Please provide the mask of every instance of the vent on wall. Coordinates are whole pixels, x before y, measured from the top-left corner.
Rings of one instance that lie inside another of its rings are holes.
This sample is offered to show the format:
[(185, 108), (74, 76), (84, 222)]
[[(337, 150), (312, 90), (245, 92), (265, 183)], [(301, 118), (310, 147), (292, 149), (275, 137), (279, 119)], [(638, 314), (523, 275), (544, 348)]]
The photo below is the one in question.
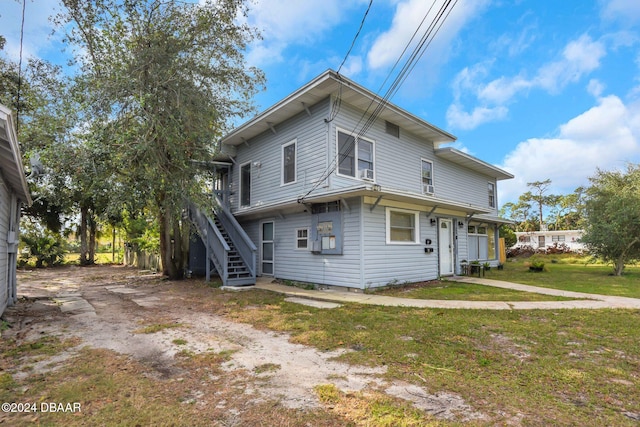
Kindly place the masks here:
[(393, 136), (397, 138), (399, 138), (400, 130), (399, 126), (388, 121), (385, 121), (386, 125), (386, 133)]

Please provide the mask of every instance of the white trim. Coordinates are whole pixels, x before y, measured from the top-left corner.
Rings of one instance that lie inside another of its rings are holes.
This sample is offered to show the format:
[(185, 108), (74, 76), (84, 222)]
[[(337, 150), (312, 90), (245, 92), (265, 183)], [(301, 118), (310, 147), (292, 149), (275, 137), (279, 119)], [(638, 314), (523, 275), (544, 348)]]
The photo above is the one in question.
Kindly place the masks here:
[[(497, 194), (496, 187), (497, 189), (496, 183), (489, 181), (488, 180), (488, 185), (487, 189), (488, 193), (488, 197), (487, 201), (489, 207), (495, 209), (497, 205)], [(493, 186), (492, 187), (493, 199), (493, 206), (490, 202), (490, 194), (489, 185)]]
[[(309, 244), (310, 232), (309, 234), (310, 229), (307, 227), (301, 227), (295, 229), (295, 233), (294, 250), (303, 251), (308, 251), (310, 248)], [(304, 239), (306, 242), (306, 247), (302, 248), (298, 247), (298, 242), (302, 240), (304, 240), (303, 239), (299, 237), (298, 232), (300, 231), (302, 230), (306, 231), (306, 239)]]
[[(420, 244), (420, 231), (419, 216), (420, 212), (411, 210), (401, 209), (389, 207), (386, 207), (385, 212), (386, 238), (386, 245), (415, 245)], [(414, 215), (414, 241), (391, 241), (391, 231), (390, 216), (392, 212), (407, 213)]]
[(434, 162), (431, 160), (425, 158), (421, 158), (420, 161), (420, 190), (421, 194), (425, 194), (432, 195), (436, 192), (428, 193), (424, 191), (424, 186), (422, 174), (423, 168), (423, 162), (430, 163), (431, 165), (431, 184), (430, 184), (435, 190), (434, 179)]
[[(276, 233), (275, 220), (271, 219), (260, 221), (259, 225), (260, 229), (259, 230), (260, 244), (259, 253), (260, 271), (261, 275), (268, 276), (275, 276), (275, 243)], [(265, 273), (263, 270), (263, 264), (265, 263), (263, 246), (265, 242), (272, 244), (272, 260), (267, 260), (266, 263), (271, 263), (272, 269), (272, 273)], [(272, 239), (264, 241), (264, 230), (263, 228), (266, 223), (272, 223)]]
[[(281, 145), (281, 186), (289, 185), (297, 182), (297, 170), (298, 162), (297, 157), (298, 153), (297, 144), (297, 139), (293, 139), (293, 140)], [(284, 182), (285, 176), (285, 160), (284, 156), (285, 148), (291, 146), (289, 145), (294, 145), (294, 173), (293, 180), (288, 182)]]
[[(239, 209), (247, 208), (251, 206), (251, 201), (252, 179), (253, 175), (252, 170), (252, 161), (248, 161), (239, 165), (239, 180), (238, 203)], [(243, 205), (242, 203), (243, 195), (243, 191), (242, 191), (244, 187), (243, 183), (242, 172), (243, 167), (249, 164), (250, 181), (249, 179), (249, 205)]]
[[(376, 144), (375, 140), (355, 134), (342, 128), (336, 127), (335, 137), (336, 159), (336, 175), (342, 177), (354, 179), (360, 181), (372, 181), (361, 179), (359, 175), (360, 170), (358, 166), (358, 141), (363, 140), (372, 144), (372, 154), (373, 180), (375, 183), (376, 171)], [(354, 176), (340, 173), (340, 162), (339, 139), (339, 132), (354, 138)]]

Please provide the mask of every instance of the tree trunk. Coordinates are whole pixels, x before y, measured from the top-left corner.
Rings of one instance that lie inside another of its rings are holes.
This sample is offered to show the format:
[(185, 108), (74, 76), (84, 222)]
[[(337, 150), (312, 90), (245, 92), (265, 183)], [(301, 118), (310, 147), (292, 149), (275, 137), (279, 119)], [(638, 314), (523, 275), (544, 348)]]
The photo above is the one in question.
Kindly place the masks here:
[(91, 265), (95, 264), (96, 242), (97, 225), (95, 220), (93, 210), (89, 210), (87, 218), (88, 222), (89, 234), (88, 255), (87, 264)]
[(88, 208), (83, 206), (81, 207), (80, 228), (80, 256), (79, 261), (80, 265), (87, 265), (87, 244), (88, 246), (87, 237), (87, 222)]
[(617, 276), (622, 276), (624, 268), (624, 257), (622, 256), (616, 260), (614, 267), (614, 275)]
[(184, 278), (184, 251), (182, 247), (182, 235), (179, 220), (171, 217), (170, 210), (161, 209), (157, 219), (160, 226), (160, 248), (163, 272), (169, 279), (176, 280)]

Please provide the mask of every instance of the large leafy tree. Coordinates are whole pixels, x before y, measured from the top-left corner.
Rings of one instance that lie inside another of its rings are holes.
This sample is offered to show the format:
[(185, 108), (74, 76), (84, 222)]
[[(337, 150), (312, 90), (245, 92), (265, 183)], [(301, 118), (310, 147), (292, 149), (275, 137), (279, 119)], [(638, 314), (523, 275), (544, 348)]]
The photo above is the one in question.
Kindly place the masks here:
[(58, 23), (68, 29), (67, 40), (78, 48), (76, 56), (81, 65), (83, 82), (86, 86), (86, 119), (102, 125), (103, 135), (99, 137), (117, 166), (121, 183), (133, 194), (143, 194), (157, 218), (160, 232), (160, 248), (164, 272), (172, 278), (181, 278), (185, 267), (189, 228), (182, 214), (186, 197), (195, 198), (202, 194), (192, 160), (208, 161), (213, 153), (212, 142), (224, 133), (232, 120), (253, 111), (250, 99), (263, 82), (262, 72), (246, 66), (242, 51), (258, 34), (236, 19), (247, 12), (244, 0), (213, 0), (200, 3), (152, 0), (63, 0), (67, 12), (58, 17)]
[(613, 264), (615, 276), (622, 275), (625, 265), (640, 258), (640, 165), (629, 165), (626, 171), (604, 171), (598, 170), (595, 176), (590, 178), (591, 186), (586, 189), (585, 211), (586, 217), (586, 228), (582, 240), (587, 246), (593, 255)]

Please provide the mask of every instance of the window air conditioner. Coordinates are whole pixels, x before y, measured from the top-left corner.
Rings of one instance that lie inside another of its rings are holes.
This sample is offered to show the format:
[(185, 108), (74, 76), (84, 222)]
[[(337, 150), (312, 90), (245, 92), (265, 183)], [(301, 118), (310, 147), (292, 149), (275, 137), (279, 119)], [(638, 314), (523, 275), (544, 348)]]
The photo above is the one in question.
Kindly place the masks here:
[(432, 185), (427, 184), (423, 184), (423, 193), (426, 194), (433, 194), (434, 192), (434, 186)]
[(363, 169), (365, 170), (360, 170), (360, 179), (371, 181), (375, 180), (374, 179), (374, 171), (370, 169)]

